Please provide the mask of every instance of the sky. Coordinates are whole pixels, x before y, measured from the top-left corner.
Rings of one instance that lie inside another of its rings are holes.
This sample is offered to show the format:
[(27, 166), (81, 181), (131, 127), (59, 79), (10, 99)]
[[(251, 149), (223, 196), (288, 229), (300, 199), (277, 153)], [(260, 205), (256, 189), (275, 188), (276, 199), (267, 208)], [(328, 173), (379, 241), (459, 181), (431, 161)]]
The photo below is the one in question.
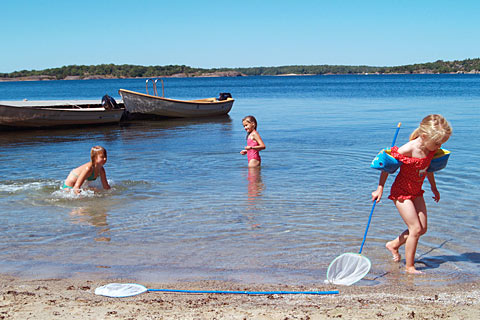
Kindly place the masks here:
[(183, 65), (204, 68), (272, 66), (295, 65), (350, 65), (393, 66), (438, 61), (460, 60), (480, 57), (480, 0), (447, 1), (414, 0), (371, 0), (303, 0), (254, 0), (220, 1), (198, 0), (111, 0), (53, 0), (47, 1), (6, 0), (0, 2), (0, 74), (22, 70), (39, 70), (70, 65), (125, 64), (144, 65)]

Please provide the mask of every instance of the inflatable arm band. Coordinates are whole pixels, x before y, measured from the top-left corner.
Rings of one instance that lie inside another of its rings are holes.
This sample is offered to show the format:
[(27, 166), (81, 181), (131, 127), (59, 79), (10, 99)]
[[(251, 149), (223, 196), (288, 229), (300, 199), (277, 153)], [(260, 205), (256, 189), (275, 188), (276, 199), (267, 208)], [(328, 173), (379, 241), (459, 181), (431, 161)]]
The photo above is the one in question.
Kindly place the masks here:
[(427, 172), (435, 172), (440, 170), (446, 167), (450, 153), (450, 151), (443, 149), (439, 148), (436, 152), (432, 160), (428, 169), (427, 168)]
[[(403, 162), (399, 161), (391, 156), (391, 149), (382, 149), (379, 153), (373, 160), (370, 167), (376, 169), (384, 171), (390, 174), (394, 173), (398, 169)], [(426, 172), (435, 172), (440, 170), (446, 167), (450, 153), (450, 151), (443, 149), (438, 149), (435, 154)]]
[(384, 171), (390, 174), (392, 174), (399, 168), (402, 163), (393, 157), (391, 155), (391, 150), (389, 149), (382, 149), (378, 154), (373, 160), (370, 166), (372, 168)]

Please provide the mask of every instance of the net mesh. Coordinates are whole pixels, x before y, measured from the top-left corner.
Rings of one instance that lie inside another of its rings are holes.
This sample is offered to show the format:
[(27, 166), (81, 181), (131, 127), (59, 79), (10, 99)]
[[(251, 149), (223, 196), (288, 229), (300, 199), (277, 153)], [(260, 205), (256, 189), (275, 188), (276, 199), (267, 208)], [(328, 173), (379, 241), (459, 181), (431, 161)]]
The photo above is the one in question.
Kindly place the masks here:
[(110, 297), (120, 298), (124, 297), (128, 297), (140, 294), (147, 291), (148, 289), (142, 285), (129, 283), (125, 284), (117, 283), (111, 283), (106, 285), (99, 287), (95, 289), (95, 294)]
[(332, 284), (345, 285), (349, 286), (362, 279), (369, 271), (371, 267), (371, 263), (369, 259), (361, 254), (355, 253), (344, 253), (331, 262), (328, 268), (327, 273), (327, 282)]

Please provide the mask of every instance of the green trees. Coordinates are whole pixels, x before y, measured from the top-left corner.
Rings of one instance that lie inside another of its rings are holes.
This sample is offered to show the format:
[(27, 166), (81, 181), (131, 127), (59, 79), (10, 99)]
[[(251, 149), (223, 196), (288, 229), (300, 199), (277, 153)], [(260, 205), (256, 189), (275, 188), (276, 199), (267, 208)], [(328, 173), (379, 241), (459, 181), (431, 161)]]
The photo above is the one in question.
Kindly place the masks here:
[(433, 73), (480, 72), (480, 58), (475, 59), (468, 59), (460, 61), (445, 61), (439, 60), (435, 62), (391, 67), (359, 66), (331, 65), (295, 65), (289, 66), (267, 67), (235, 68), (218, 68), (210, 69), (194, 68), (183, 65), (149, 66), (104, 64), (98, 65), (73, 65), (41, 70), (23, 70), (10, 73), (0, 73), (0, 78), (14, 78), (34, 76), (47, 76), (57, 79), (64, 79), (70, 76), (82, 78), (87, 78), (95, 76), (99, 76), (119, 78), (140, 78), (170, 76), (176, 75), (185, 76), (201, 76), (207, 73), (236, 71), (235, 72), (250, 76), (295, 74), (304, 75), (311, 74), (315, 75), (334, 74), (354, 74), (377, 73), (383, 74), (400, 73)]

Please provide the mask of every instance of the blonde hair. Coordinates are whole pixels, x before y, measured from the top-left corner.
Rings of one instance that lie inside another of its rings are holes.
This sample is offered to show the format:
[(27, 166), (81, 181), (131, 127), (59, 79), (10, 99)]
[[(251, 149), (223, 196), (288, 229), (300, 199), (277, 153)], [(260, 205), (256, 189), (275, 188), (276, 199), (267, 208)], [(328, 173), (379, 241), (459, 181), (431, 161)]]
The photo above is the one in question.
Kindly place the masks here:
[(448, 140), (452, 133), (451, 127), (449, 123), (442, 115), (436, 114), (432, 114), (425, 117), (421, 122), (418, 128), (414, 130), (410, 136), (410, 140), (414, 140), (420, 136), (426, 136), (428, 139), (437, 143), (443, 143)]
[(91, 148), (91, 162), (93, 167), (95, 163), (95, 157), (96, 159), (97, 155), (101, 154), (105, 156), (106, 159), (107, 157), (107, 153), (106, 149), (100, 146), (95, 146)]

